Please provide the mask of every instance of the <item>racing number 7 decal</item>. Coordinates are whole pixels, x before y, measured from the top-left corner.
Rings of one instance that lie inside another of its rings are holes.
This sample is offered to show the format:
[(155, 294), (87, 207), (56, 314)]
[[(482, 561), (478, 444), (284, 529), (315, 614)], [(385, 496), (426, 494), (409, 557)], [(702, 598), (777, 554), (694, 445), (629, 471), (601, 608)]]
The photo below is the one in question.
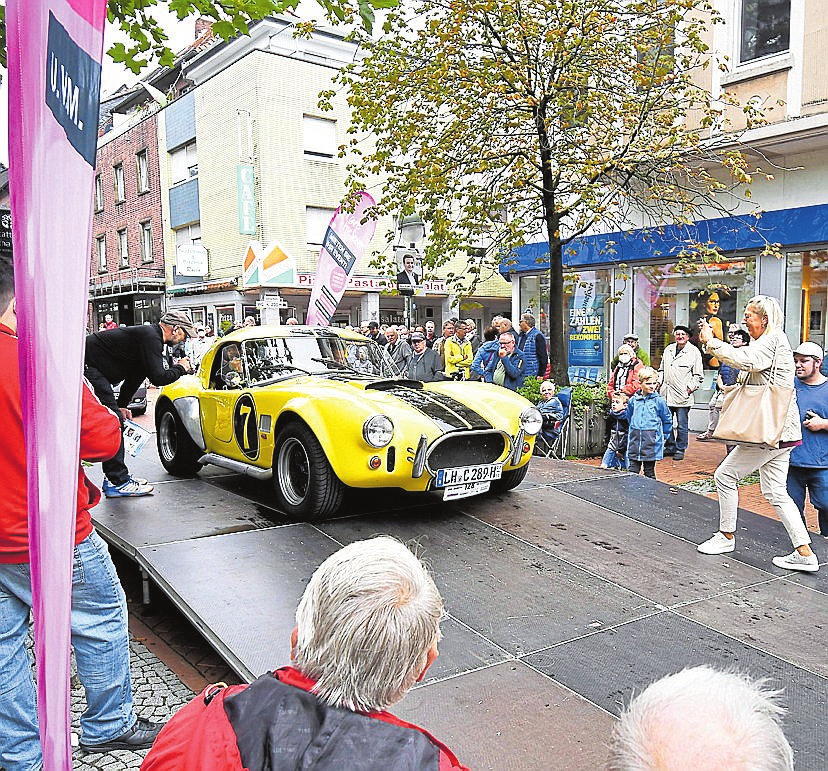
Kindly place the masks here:
[(258, 458), (260, 448), (257, 422), (258, 423), (254, 400), (250, 394), (245, 393), (240, 396), (235, 405), (233, 419), (233, 427), (235, 440), (242, 452), (248, 459), (253, 460)]

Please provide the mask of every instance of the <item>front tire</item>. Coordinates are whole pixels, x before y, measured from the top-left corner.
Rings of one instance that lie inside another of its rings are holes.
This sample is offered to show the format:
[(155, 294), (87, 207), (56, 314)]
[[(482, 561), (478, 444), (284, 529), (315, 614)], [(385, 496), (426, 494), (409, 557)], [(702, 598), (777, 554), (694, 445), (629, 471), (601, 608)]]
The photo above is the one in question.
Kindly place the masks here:
[(490, 490), (496, 493), (501, 493), (506, 492), (518, 486), (525, 478), (528, 472), (529, 464), (528, 462), (521, 467), (504, 472), (499, 480), (495, 480), (491, 483)]
[(156, 434), (158, 454), (164, 468), (170, 473), (177, 476), (193, 476), (202, 468), (199, 459), (203, 454), (189, 435), (175, 409), (170, 405), (164, 405), (158, 415)]
[(273, 474), (274, 487), (280, 508), (292, 517), (303, 518), (323, 517), (335, 513), (341, 504), (345, 487), (333, 471), (322, 447), (310, 429), (300, 423), (291, 423), (282, 430), (277, 439), (274, 453)]

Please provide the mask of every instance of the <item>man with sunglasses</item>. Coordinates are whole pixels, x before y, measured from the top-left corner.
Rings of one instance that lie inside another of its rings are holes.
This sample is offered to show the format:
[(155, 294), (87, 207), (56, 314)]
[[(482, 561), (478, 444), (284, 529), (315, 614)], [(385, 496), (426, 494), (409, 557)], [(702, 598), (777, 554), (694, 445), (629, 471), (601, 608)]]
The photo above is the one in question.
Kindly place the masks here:
[[(158, 323), (98, 331), (87, 336), (85, 354), (85, 374), (101, 403), (110, 408), (120, 417), (122, 429), (124, 420), (133, 417), (127, 407), (140, 384), (147, 377), (154, 386), (162, 386), (174, 382), (191, 371), (189, 359), (184, 357), (166, 369), (163, 357), (164, 343), (173, 347), (190, 337), (197, 337), (196, 329), (188, 314), (178, 311), (169, 311), (163, 315)], [(145, 480), (131, 476), (125, 462), (123, 439), (118, 454), (102, 464), (105, 477), (102, 490), (108, 498), (121, 497), (139, 497), (151, 494), (154, 488)], [(113, 386), (123, 381), (117, 400), (114, 395)]]

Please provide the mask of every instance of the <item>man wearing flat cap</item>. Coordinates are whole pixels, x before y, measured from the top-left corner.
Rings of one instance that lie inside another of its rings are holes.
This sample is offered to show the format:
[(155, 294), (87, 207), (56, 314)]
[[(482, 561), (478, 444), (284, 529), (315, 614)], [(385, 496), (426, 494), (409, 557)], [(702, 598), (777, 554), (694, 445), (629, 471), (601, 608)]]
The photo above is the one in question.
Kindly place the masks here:
[[(85, 374), (101, 403), (114, 410), (121, 420), (122, 428), (124, 420), (133, 417), (127, 408), (134, 394), (144, 379), (148, 378), (153, 385), (161, 386), (174, 382), (191, 371), (189, 358), (182, 358), (167, 369), (164, 364), (163, 349), (165, 343), (171, 346), (181, 343), (188, 337), (197, 337), (196, 329), (188, 314), (178, 311), (167, 311), (156, 324), (149, 324), (98, 331), (87, 336), (85, 350)], [(107, 497), (138, 497), (150, 494), (154, 489), (146, 480), (132, 477), (125, 463), (123, 439), (118, 454), (102, 464), (105, 477), (102, 490)], [(123, 381), (117, 400), (114, 395), (113, 386)]]
[(828, 379), (820, 371), (824, 356), (823, 349), (815, 342), (807, 341), (800, 344), (793, 352), (795, 368), (795, 389), (802, 427), (802, 443), (792, 448), (787, 480), (787, 491), (796, 504), (804, 518), (805, 497), (807, 492), (813, 506), (817, 509), (820, 531), (823, 536), (828, 536)]
[[(622, 338), (622, 344), (630, 346), (633, 349), (635, 357), (645, 366), (650, 366), (650, 358), (647, 352), (640, 347), (638, 335), (633, 332), (629, 332)], [(610, 369), (610, 373), (614, 370), (618, 363), (618, 356), (617, 353), (611, 362)]]
[(659, 375), (661, 383), (660, 393), (666, 400), (675, 422), (675, 428), (665, 440), (664, 456), (672, 455), (675, 461), (682, 461), (688, 445), (688, 429), (689, 413), (694, 401), (693, 393), (700, 387), (703, 381), (703, 362), (699, 349), (690, 342), (691, 332), (690, 328), (684, 325), (675, 325), (673, 330), (674, 342), (665, 348), (659, 369)]

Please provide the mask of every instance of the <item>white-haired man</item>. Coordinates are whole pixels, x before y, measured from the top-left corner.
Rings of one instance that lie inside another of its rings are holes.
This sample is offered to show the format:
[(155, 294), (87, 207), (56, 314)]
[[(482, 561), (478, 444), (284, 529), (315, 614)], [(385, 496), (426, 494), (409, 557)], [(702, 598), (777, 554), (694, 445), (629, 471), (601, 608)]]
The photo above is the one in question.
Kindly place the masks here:
[[(444, 613), (441, 596), (423, 564), (401, 543), (386, 536), (350, 544), (329, 557), (313, 574), (296, 611), (296, 626), (291, 637), (291, 665), (262, 676), (248, 686), (235, 686), (221, 690), (212, 685), (172, 719), (141, 766), (144, 771), (171, 771), (182, 768), (201, 768), (209, 756), (210, 768), (245, 769), (282, 768), (359, 769), (398, 768), (444, 771), (464, 768), (448, 748), (420, 727), (401, 720), (386, 711), (423, 677), (438, 655), (439, 626)], [(207, 720), (212, 724), (208, 735), (224, 737), (221, 746), (191, 741), (194, 735), (203, 736)]]
[(744, 675), (722, 672), (700, 665), (663, 678), (652, 684), (633, 700), (616, 725), (606, 771), (793, 771), (793, 752), (780, 726), (780, 717), (785, 711), (779, 702), (780, 692), (767, 689), (765, 680), (755, 681)]

